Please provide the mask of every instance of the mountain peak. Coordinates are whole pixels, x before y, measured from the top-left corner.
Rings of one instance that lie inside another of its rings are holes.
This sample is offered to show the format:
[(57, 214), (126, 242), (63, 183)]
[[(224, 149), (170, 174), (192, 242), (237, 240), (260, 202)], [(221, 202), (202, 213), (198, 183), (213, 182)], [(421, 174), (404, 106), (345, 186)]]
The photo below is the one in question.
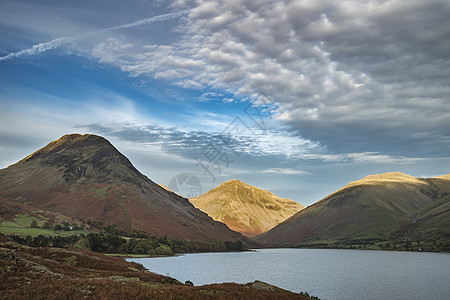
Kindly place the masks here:
[(214, 219), (225, 223), (232, 229), (248, 236), (254, 236), (268, 230), (289, 217), (304, 207), (296, 201), (278, 197), (269, 191), (260, 189), (235, 179), (222, 183), (217, 187), (202, 195), (195, 197), (189, 199), (194, 206), (207, 213)]
[(89, 142), (94, 143), (105, 143), (110, 144), (106, 138), (97, 135), (91, 134), (83, 134), (85, 135), (74, 133), (76, 134), (67, 134), (63, 136), (59, 139), (54, 142), (59, 143), (75, 143), (88, 140)]
[(133, 182), (138, 185), (138, 181), (145, 180), (143, 175), (138, 172), (127, 158), (122, 154), (107, 140), (103, 137), (91, 134), (67, 134), (43, 147), (15, 164), (10, 166), (16, 168), (23, 165), (23, 169), (38, 168), (45, 166), (50, 166), (65, 170), (63, 177), (66, 182), (91, 180), (103, 182), (110, 181), (119, 181), (123, 180)]
[(127, 231), (136, 230), (143, 230), (150, 234), (177, 238), (207, 240), (236, 240), (244, 237), (232, 231), (223, 224), (216, 222), (190, 204), (188, 200), (177, 195), (166, 191), (137, 170), (126, 157), (122, 154), (105, 138), (90, 134), (70, 134), (65, 135), (18, 162), (0, 171), (0, 196), (8, 200), (21, 202), (33, 207), (54, 212), (79, 219), (97, 221), (107, 224), (114, 224)]
[(118, 153), (119, 153), (110, 142), (103, 137), (91, 134), (67, 134), (56, 140), (51, 142), (47, 145), (26, 157), (17, 163), (21, 163), (37, 159), (41, 159), (49, 157), (53, 155), (58, 154), (64, 152), (73, 152), (74, 150), (78, 150), (89, 147), (93, 149), (96, 148), (103, 148), (105, 147), (113, 149)]
[[(261, 189), (246, 183), (237, 179), (234, 179), (224, 182), (212, 190), (227, 193), (231, 193), (245, 197), (244, 194), (247, 197), (259, 198), (258, 197), (263, 194), (266, 195), (262, 198), (276, 198), (283, 199), (278, 197), (270, 191)], [(291, 201), (293, 200), (285, 199)], [(233, 190), (233, 192), (230, 191)]]
[(114, 146), (105, 138), (97, 135), (91, 134), (83, 134), (85, 135), (77, 134), (67, 134), (56, 140), (50, 143), (40, 150), (49, 151), (60, 148), (75, 149), (79, 149), (88, 147), (95, 148), (105, 147), (112, 148), (116, 150)]
[(63, 145), (67, 146), (74, 145), (79, 145), (84, 143), (92, 145), (111, 145), (108, 140), (100, 136), (92, 134), (80, 134), (74, 133), (76, 134), (67, 134), (56, 140), (50, 143), (42, 149), (51, 149), (55, 147)]
[(234, 183), (244, 185), (249, 185), (245, 183), (240, 180), (236, 179), (232, 179), (232, 180), (227, 181), (221, 184), (230, 184)]
[(366, 176), (361, 180), (380, 179), (384, 179), (403, 178), (414, 178), (414, 177), (401, 172), (388, 172), (384, 173), (376, 174)]
[(234, 185), (242, 186), (246, 186), (250, 187), (251, 185), (245, 183), (237, 179), (234, 179), (224, 182), (217, 187), (217, 188), (222, 187), (226, 187)]
[(450, 179), (450, 173), (447, 174), (435, 177), (432, 178), (443, 179)]
[(371, 175), (366, 176), (359, 180), (351, 182), (348, 186), (361, 185), (372, 185), (383, 184), (389, 182), (413, 183), (423, 183), (423, 179), (415, 177), (399, 172), (386, 172), (388, 173), (383, 173)]

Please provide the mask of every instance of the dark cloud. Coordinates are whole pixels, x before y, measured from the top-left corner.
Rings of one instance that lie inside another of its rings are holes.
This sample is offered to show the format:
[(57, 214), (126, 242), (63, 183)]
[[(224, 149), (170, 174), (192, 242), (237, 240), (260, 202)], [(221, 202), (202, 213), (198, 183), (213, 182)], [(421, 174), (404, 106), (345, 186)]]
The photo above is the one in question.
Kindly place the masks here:
[(251, 135), (239, 136), (234, 136), (221, 132), (212, 133), (201, 131), (182, 131), (176, 128), (167, 128), (151, 125), (143, 126), (121, 125), (117, 124), (113, 127), (96, 124), (90, 124), (88, 125), (78, 125), (75, 127), (83, 128), (87, 128), (88, 130), (107, 137), (114, 137), (126, 141), (142, 143), (148, 143), (156, 145), (160, 145), (164, 152), (169, 153), (191, 159), (195, 157), (199, 157), (203, 151), (211, 151), (211, 147), (217, 148), (217, 151), (240, 155), (251, 151), (251, 155), (256, 155), (261, 154), (261, 150), (256, 148), (253, 142), (257, 137)]

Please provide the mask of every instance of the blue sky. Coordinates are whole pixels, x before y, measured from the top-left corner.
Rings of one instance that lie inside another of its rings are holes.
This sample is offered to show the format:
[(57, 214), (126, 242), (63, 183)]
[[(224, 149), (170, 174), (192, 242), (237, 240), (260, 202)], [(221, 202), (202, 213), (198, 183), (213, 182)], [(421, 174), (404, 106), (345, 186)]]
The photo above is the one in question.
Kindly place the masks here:
[(39, 148), (67, 133), (93, 133), (107, 137), (143, 173), (156, 182), (167, 185), (176, 174), (191, 173), (199, 178), (204, 192), (227, 180), (238, 179), (308, 206), (351, 181), (376, 173), (399, 171), (423, 178), (449, 173), (450, 159), (450, 3), (444, 0), (326, 1), (249, 1), (184, 0), (166, 1), (46, 1), (2, 0), (0, 6), (0, 167), (6, 167)]

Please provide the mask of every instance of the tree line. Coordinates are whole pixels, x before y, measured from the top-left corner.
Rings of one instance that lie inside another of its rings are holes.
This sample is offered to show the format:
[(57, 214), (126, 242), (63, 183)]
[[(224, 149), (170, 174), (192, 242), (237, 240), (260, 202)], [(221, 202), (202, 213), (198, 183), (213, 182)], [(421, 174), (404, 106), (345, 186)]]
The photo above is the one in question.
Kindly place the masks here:
[(244, 250), (244, 244), (240, 241), (211, 242), (179, 240), (166, 237), (161, 237), (151, 236), (144, 233), (134, 233), (132, 237), (125, 237), (118, 234), (114, 227), (102, 232), (67, 236), (68, 237), (58, 236), (49, 236), (39, 235), (35, 237), (27, 236), (25, 238), (15, 235), (9, 236), (18, 243), (33, 247), (50, 247), (71, 248), (89, 250), (96, 252), (105, 253), (136, 254), (141, 254), (153, 256), (168, 256), (177, 253), (210, 252), (239, 251)]

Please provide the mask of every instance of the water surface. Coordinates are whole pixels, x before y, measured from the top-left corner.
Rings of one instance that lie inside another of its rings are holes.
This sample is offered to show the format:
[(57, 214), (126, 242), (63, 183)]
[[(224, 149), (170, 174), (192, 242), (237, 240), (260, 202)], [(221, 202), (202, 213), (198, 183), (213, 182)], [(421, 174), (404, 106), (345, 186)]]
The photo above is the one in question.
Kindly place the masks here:
[(324, 299), (378, 299), (382, 298), (395, 299), (450, 299), (450, 254), (385, 251), (318, 249), (262, 249), (254, 252), (186, 254), (181, 256), (164, 258), (148, 258), (128, 259), (142, 264), (152, 272), (173, 277), (183, 282), (190, 280), (196, 285), (226, 282), (248, 283), (257, 279), (296, 292), (304, 291)]

